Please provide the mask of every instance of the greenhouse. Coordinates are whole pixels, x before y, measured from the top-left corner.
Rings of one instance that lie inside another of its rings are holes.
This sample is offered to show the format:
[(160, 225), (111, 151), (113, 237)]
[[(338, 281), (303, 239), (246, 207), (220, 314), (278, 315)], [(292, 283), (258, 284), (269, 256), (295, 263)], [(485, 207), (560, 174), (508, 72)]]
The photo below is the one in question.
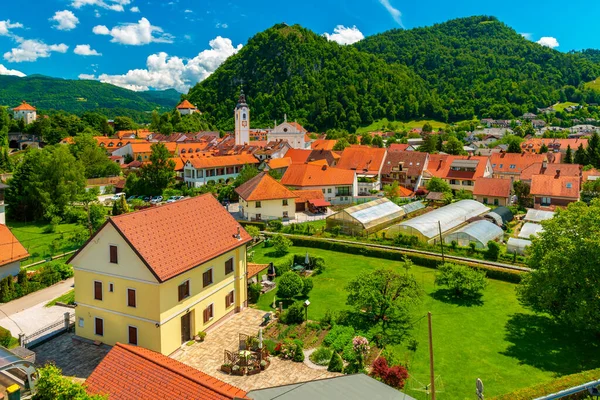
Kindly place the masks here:
[(466, 247), (470, 245), (470, 243), (475, 243), (475, 247), (479, 249), (486, 248), (489, 241), (499, 241), (503, 236), (504, 232), (499, 226), (487, 220), (478, 220), (467, 225), (445, 236), (444, 240), (446, 244), (450, 244), (455, 241), (459, 246)]
[(486, 218), (492, 220), (499, 226), (505, 226), (508, 222), (512, 221), (514, 217), (511, 211), (506, 207), (501, 206), (496, 208), (484, 216)]
[(530, 240), (522, 239), (518, 239), (512, 237), (508, 239), (507, 244), (507, 253), (512, 254), (516, 253), (515, 252), (519, 255), (525, 255), (526, 251), (526, 248), (531, 245), (531, 241)]
[(422, 241), (435, 241), (441, 231), (442, 235), (467, 223), (469, 219), (487, 213), (490, 209), (481, 203), (473, 200), (462, 200), (456, 202), (403, 222), (389, 229), (391, 233), (409, 235), (418, 237)]
[(555, 212), (532, 209), (528, 209), (526, 216), (524, 217), (524, 221), (529, 222), (536, 222), (538, 223), (544, 220), (552, 219), (554, 217), (554, 213)]
[(544, 230), (542, 226), (542, 225), (534, 223), (529, 222), (525, 222), (527, 223), (524, 223), (518, 235), (519, 238), (524, 239), (528, 239), (532, 236), (538, 236), (538, 234)]

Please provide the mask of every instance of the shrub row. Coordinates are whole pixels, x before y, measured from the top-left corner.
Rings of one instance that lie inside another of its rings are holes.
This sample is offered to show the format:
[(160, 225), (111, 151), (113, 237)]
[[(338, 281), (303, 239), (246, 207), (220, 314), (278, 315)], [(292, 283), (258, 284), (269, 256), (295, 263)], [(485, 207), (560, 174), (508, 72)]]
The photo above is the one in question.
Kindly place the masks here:
[[(289, 236), (295, 246), (299, 246), (313, 248), (317, 248), (351, 254), (356, 254), (371, 257), (400, 261), (406, 256), (415, 264), (421, 266), (436, 269), (440, 262), (439, 258), (426, 255), (408, 253), (398, 250), (392, 250), (365, 246), (360, 244), (354, 244), (335, 242), (312, 237), (293, 236)], [(521, 272), (514, 271), (482, 265), (475, 263), (469, 263), (451, 260), (452, 263), (479, 268), (486, 271), (486, 275), (488, 278), (515, 283), (519, 283), (521, 279)]]
[(240, 221), (236, 221), (243, 227), (250, 226), (255, 226), (257, 227), (262, 231), (266, 229), (266, 223), (264, 222), (254, 221), (250, 221), (238, 220)]
[(69, 265), (56, 261), (45, 264), (30, 277), (27, 276), (27, 271), (23, 269), (19, 272), (16, 283), (11, 275), (0, 280), (0, 302), (5, 303), (54, 284), (68, 278), (73, 277), (73, 270)]
[[(518, 390), (517, 391), (492, 398), (492, 400), (527, 400), (540, 397), (586, 383), (600, 379), (600, 369), (594, 369), (575, 374), (564, 376), (553, 381)], [(588, 390), (564, 398), (566, 399), (582, 399), (589, 395)]]

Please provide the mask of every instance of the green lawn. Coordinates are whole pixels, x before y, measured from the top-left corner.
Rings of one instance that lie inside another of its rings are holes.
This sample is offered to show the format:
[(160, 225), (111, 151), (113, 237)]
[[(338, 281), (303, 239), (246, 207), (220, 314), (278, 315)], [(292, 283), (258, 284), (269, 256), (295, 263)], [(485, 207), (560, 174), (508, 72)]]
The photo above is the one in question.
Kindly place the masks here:
[[(558, 103), (553, 106), (553, 108), (557, 111), (564, 111), (565, 108), (578, 105), (578, 103), (570, 102), (566, 102), (562, 103)], [(598, 83), (598, 88), (600, 88), (600, 83)], [(590, 84), (592, 83), (588, 83), (586, 85)]]
[[(21, 243), (28, 251), (31, 256), (26, 260), (22, 262), (22, 265), (27, 265), (44, 259), (52, 255), (60, 254), (68, 251), (77, 249), (80, 246), (69, 241), (74, 232), (83, 229), (80, 225), (74, 224), (59, 224), (54, 233), (44, 233), (44, 229), (49, 224), (41, 223), (8, 222), (7, 224), (13, 233)], [(56, 247), (52, 250), (52, 242), (55, 242)]]
[[(598, 342), (555, 325), (547, 316), (534, 314), (522, 308), (515, 297), (515, 284), (491, 280), (482, 298), (481, 304), (465, 305), (443, 298), (434, 286), (434, 270), (416, 265), (412, 271), (426, 291), (421, 305), (414, 313), (414, 334), (420, 344), (414, 354), (399, 345), (393, 348), (399, 359), (406, 360), (411, 378), (406, 388), (406, 393), (418, 399), (427, 399), (426, 394), (417, 389), (428, 382), (429, 368), (427, 333), (427, 321), (424, 317), (428, 311), (432, 311), (435, 361), (436, 387), (438, 391), (437, 399), (473, 399), (475, 378), (481, 378), (485, 385), (487, 398), (550, 380), (554, 377), (600, 366), (600, 346)], [(346, 254), (324, 250), (293, 247), (291, 253), (308, 254), (324, 257), (327, 267), (324, 273), (314, 278), (314, 288), (310, 294), (309, 319), (320, 319), (327, 309), (340, 310), (345, 309), (345, 284), (363, 271), (371, 271), (382, 267), (402, 268), (399, 262)], [(254, 262), (264, 263), (274, 260), (271, 256), (272, 248), (256, 246)], [(270, 310), (275, 290), (261, 296), (257, 306), (262, 309)]]
[(600, 91), (600, 79), (598, 78), (594, 80), (589, 82), (586, 82), (584, 85), (585, 88), (592, 89)]
[(61, 302), (67, 304), (74, 304), (74, 295), (75, 297), (74, 289), (73, 289), (68, 292), (54, 299), (46, 304), (46, 307), (50, 307), (55, 305), (57, 302)]

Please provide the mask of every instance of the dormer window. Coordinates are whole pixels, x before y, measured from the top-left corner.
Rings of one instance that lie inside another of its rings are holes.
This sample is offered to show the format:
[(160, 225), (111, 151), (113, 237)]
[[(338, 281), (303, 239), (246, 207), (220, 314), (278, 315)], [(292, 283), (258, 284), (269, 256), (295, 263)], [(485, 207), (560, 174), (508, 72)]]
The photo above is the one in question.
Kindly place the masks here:
[(568, 189), (572, 189), (572, 183), (568, 182), (567, 184), (566, 182), (566, 188)]

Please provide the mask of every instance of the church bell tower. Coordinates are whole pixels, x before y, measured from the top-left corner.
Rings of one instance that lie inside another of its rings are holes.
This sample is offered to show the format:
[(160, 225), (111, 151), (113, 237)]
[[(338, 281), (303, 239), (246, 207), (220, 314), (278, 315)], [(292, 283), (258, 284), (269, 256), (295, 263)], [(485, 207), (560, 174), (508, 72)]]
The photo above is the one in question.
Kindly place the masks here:
[(243, 89), (241, 89), (239, 98), (236, 107), (234, 111), (235, 123), (235, 144), (240, 145), (249, 144), (250, 140), (249, 134), (250, 122), (250, 111), (248, 106), (246, 103), (246, 99), (244, 94)]

